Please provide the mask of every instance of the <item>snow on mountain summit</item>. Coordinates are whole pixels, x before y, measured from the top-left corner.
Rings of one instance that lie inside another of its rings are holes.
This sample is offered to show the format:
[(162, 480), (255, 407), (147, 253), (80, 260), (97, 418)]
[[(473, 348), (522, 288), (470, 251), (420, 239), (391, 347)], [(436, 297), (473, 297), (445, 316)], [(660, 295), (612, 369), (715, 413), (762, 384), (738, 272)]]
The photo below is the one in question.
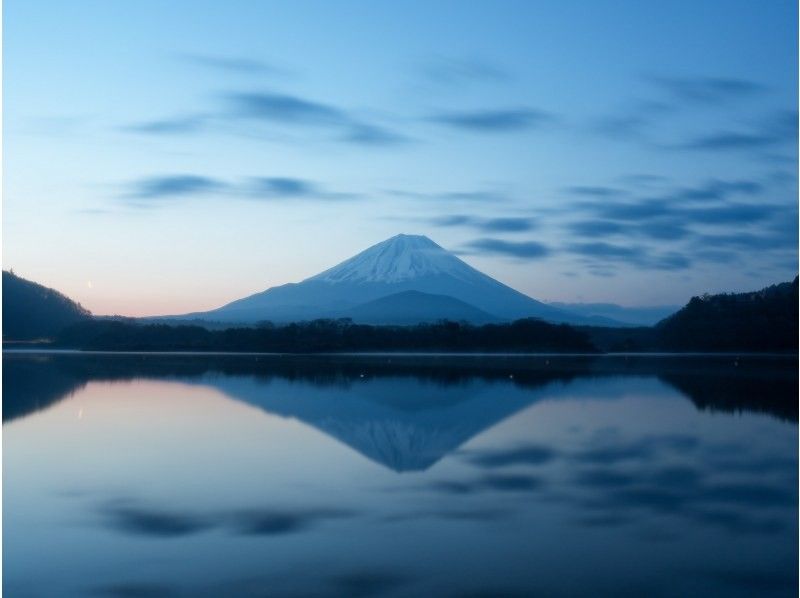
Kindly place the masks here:
[(373, 282), (396, 283), (423, 277), (445, 275), (464, 280), (470, 280), (482, 275), (461, 260), (425, 236), (400, 234), (372, 246), (349, 259), (306, 280), (331, 283), (352, 282)]

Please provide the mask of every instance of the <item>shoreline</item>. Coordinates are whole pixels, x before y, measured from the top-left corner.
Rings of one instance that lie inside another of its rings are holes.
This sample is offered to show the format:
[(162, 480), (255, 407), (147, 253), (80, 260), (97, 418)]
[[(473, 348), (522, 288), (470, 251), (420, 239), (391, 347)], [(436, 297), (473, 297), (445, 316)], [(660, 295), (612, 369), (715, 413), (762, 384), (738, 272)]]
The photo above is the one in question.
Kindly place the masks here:
[(180, 356), (244, 356), (297, 357), (314, 356), (339, 357), (427, 357), (494, 358), (552, 357), (556, 358), (573, 357), (650, 357), (657, 358), (680, 357), (759, 357), (800, 359), (800, 353), (750, 352), (601, 352), (595, 353), (575, 352), (454, 352), (364, 351), (332, 352), (265, 352), (243, 351), (137, 350), (94, 350), (3, 347), (3, 354), (19, 355), (30, 354), (77, 355), (149, 355)]

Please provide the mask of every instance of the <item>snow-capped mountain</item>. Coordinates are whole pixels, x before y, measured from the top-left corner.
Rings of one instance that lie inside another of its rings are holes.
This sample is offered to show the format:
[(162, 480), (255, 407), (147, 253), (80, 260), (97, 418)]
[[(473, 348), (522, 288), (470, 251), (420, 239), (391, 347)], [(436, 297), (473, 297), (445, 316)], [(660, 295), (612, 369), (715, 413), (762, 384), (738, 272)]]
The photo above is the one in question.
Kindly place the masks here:
[(307, 280), (327, 282), (332, 284), (345, 283), (378, 283), (395, 284), (420, 279), (439, 276), (446, 276), (467, 282), (475, 282), (487, 277), (464, 262), (425, 236), (400, 234), (377, 244), (365, 250), (353, 257)]
[[(328, 317), (347, 317), (348, 313), (358, 313), (357, 307), (379, 299), (410, 291), (447, 297), (473, 308), (484, 319), (511, 320), (526, 317), (537, 317), (556, 322), (583, 322), (582, 318), (539, 302), (499, 282), (475, 269), (425, 236), (401, 234), (388, 239), (325, 271), (300, 282), (278, 286), (233, 302), (214, 310), (185, 316), (223, 322), (250, 323), (260, 321), (286, 322)], [(394, 313), (388, 313), (384, 319), (371, 308), (369, 317), (372, 322), (397, 320)], [(405, 299), (401, 296), (385, 301), (386, 305), (398, 305)], [(451, 319), (471, 319), (460, 314)], [(431, 318), (420, 317), (419, 322)]]

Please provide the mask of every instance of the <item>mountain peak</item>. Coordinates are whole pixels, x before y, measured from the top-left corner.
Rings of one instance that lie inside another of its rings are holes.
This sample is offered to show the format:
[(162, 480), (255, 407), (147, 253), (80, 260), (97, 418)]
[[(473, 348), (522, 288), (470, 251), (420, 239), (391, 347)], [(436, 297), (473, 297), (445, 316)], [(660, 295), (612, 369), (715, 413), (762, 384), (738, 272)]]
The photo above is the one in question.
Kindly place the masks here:
[[(385, 321), (395, 321), (400, 317), (417, 321), (426, 321), (433, 317), (463, 317), (471, 321), (501, 320), (534, 317), (560, 322), (574, 319), (570, 315), (536, 301), (477, 270), (424, 235), (399, 234), (382, 241), (329, 269), (297, 283), (286, 284), (237, 300), (210, 312), (189, 315), (218, 321), (251, 322), (264, 320), (281, 321), (298, 321), (318, 318), (345, 317), (350, 313), (364, 315), (365, 309), (371, 319), (377, 321), (377, 310)], [(402, 294), (413, 290), (417, 295)]]
[(426, 246), (439, 248), (441, 247), (425, 235), (420, 235), (401, 233), (389, 238), (377, 245), (393, 243), (392, 244), (400, 243), (417, 246)]
[(328, 283), (353, 282), (375, 282), (396, 283), (427, 276), (448, 275), (461, 278), (474, 276), (472, 269), (458, 258), (424, 235), (399, 234), (372, 246), (353, 257), (307, 280), (323, 281)]

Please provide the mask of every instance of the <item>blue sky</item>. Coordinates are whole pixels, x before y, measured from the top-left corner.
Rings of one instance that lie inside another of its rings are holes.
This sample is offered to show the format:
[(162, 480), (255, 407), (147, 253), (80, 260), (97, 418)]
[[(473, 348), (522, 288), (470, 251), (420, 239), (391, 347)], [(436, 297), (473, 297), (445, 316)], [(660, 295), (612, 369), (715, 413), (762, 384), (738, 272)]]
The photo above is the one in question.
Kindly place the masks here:
[(656, 3), (627, 1), (457, 2), (59, 2), (8, 0), (4, 2), (4, 139), (3, 266), (65, 292), (96, 313), (157, 314), (204, 310), (273, 285), (304, 279), (398, 232), (425, 234), (481, 270), (541, 300), (616, 302), (631, 305), (682, 303), (695, 293), (754, 289), (797, 275), (797, 15), (795, 2), (679, 1)]

